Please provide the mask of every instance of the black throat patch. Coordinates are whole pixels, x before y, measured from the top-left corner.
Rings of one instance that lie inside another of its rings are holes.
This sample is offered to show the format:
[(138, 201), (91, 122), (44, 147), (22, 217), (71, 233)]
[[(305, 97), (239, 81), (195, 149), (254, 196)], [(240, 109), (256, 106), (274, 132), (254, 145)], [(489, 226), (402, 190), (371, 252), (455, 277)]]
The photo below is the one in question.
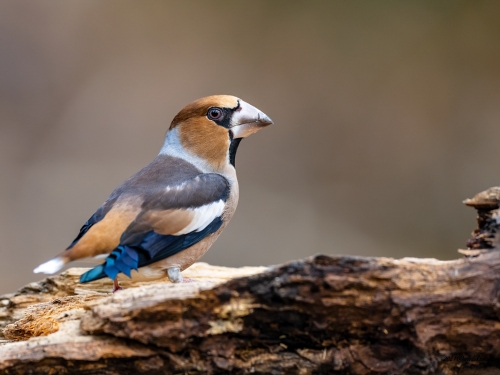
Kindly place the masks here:
[(232, 167), (235, 167), (235, 159), (237, 150), (242, 139), (243, 138), (237, 138), (235, 139), (231, 139), (231, 141), (229, 149), (229, 156), (230, 164), (234, 166)]

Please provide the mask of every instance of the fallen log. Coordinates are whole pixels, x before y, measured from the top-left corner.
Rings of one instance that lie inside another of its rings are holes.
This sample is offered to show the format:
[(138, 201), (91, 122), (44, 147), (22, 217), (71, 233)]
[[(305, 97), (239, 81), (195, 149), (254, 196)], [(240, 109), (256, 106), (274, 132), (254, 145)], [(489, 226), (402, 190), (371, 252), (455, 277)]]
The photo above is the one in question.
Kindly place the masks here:
[[(490, 239), (486, 251), (479, 251), (466, 258), (450, 261), (408, 258), (403, 259), (318, 256), (273, 267), (224, 268), (197, 263), (184, 273), (196, 282), (174, 285), (165, 280), (148, 283), (123, 282), (124, 290), (110, 295), (111, 281), (102, 281), (81, 285), (77, 283), (78, 276), (86, 269), (71, 269), (59, 275), (29, 285), (15, 293), (0, 297), (0, 325), (3, 329), (0, 346), (0, 374), (105, 374), (128, 373), (166, 374), (175, 373), (353, 374), (462, 374), (495, 373), (500, 364), (500, 252), (496, 251), (495, 235), (498, 226), (495, 211), (499, 209), (498, 201), (488, 206), (482, 201), (479, 211), (479, 228), (472, 235)], [(485, 250), (476, 245), (484, 242), (470, 240), (476, 247), (469, 247), (468, 251)]]

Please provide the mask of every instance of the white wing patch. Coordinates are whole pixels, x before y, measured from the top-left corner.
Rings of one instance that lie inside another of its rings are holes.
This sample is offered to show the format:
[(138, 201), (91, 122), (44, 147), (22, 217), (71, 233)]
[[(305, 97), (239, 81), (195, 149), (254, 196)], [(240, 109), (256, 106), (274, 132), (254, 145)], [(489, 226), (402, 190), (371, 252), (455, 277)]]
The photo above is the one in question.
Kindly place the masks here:
[(187, 211), (192, 211), (194, 214), (192, 221), (184, 228), (176, 233), (173, 233), (173, 235), (180, 235), (189, 233), (194, 231), (198, 232), (204, 229), (217, 217), (221, 216), (223, 212), (225, 204), (224, 200), (218, 200), (218, 201), (192, 209), (187, 209)]

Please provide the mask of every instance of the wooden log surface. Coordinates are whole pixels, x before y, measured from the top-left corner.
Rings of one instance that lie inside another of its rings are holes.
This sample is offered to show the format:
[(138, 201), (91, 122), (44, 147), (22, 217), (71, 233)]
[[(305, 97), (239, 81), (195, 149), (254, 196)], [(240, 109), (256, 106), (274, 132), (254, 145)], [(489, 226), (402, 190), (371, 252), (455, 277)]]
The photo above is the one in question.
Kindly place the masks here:
[[(184, 272), (184, 276), (194, 279), (192, 283), (172, 284), (165, 280), (147, 283), (123, 282), (124, 290), (111, 295), (111, 281), (102, 281), (81, 285), (77, 283), (78, 276), (86, 269), (73, 269), (22, 288), (18, 292), (0, 297), (0, 325), (3, 329), (0, 345), (0, 374), (145, 374), (196, 373), (333, 374), (500, 374), (500, 255), (492, 239), (486, 253), (451, 261), (408, 258), (403, 259), (319, 256), (274, 267), (225, 268), (199, 263)], [(494, 239), (498, 224), (495, 218), (496, 204), (488, 208), (480, 207), (480, 228), (472, 234)]]

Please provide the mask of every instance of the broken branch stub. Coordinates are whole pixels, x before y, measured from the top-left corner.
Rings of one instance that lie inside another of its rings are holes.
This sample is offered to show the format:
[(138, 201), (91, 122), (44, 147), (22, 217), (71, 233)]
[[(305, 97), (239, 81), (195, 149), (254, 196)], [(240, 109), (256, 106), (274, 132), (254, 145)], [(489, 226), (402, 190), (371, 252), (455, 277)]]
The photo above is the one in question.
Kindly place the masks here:
[(469, 256), (474, 256), (497, 249), (499, 244), (500, 220), (500, 187), (493, 187), (476, 195), (470, 199), (466, 199), (463, 203), (477, 210), (477, 218), (478, 228), (472, 232), (472, 236), (467, 242), (467, 250), (459, 250), (460, 253)]

